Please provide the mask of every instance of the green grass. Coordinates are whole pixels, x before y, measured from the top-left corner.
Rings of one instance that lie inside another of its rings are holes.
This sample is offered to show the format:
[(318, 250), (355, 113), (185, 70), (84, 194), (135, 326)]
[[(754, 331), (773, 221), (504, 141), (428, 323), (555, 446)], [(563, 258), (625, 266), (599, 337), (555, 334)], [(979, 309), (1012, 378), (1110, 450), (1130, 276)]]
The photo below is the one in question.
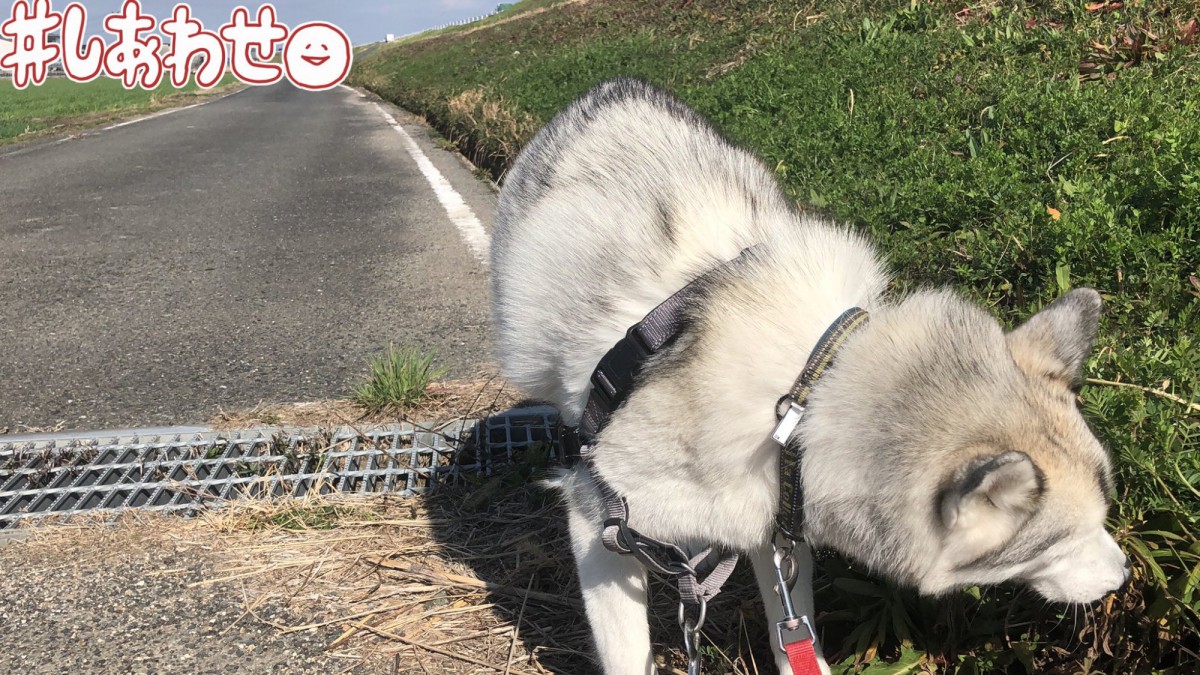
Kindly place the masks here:
[(445, 370), (434, 368), (432, 364), (436, 356), (434, 351), (422, 352), (414, 348), (399, 350), (390, 345), (387, 352), (371, 361), (370, 373), (354, 391), (353, 400), (371, 412), (377, 412), (405, 408), (421, 402), (426, 396), (426, 389), (432, 382), (445, 374)]
[[(897, 293), (933, 283), (953, 285), (1013, 325), (1071, 286), (1100, 289), (1107, 305), (1080, 405), (1117, 462), (1118, 498), (1111, 525), (1136, 565), (1132, 588), (1096, 611), (1046, 606), (1031, 594), (1008, 588), (977, 590), (936, 604), (881, 583), (835, 557), (824, 560), (820, 596), (827, 649), (880, 673), (884, 659), (961, 672), (1192, 672), (1200, 650), (1200, 390), (1200, 41), (1187, 22), (1200, 16), (1200, 2), (1131, 1), (1117, 11), (1090, 11), (1085, 2), (1051, 1), (978, 6), (939, 2), (832, 2), (803, 6), (745, 0), (654, 3), (616, 0), (563, 6), (473, 33), (438, 35), (373, 55), (357, 65), (352, 80), (426, 117), (470, 158), (500, 178), (523, 144), (561, 107), (599, 81), (622, 75), (640, 76), (670, 88), (735, 140), (758, 151), (798, 202), (853, 224), (879, 243), (893, 264)], [(1101, 382), (1121, 382), (1168, 393), (1179, 399)]]
[[(175, 89), (168, 82), (151, 91), (125, 89), (119, 80), (101, 78), (88, 83), (77, 83), (65, 78), (50, 78), (42, 85), (18, 90), (5, 78), (0, 81), (0, 144), (26, 140), (50, 133), (75, 130), (126, 116), (193, 102), (200, 90), (191, 82), (182, 90)], [(214, 91), (222, 90), (235, 82), (233, 76), (228, 76)]]
[(364, 521), (374, 520), (375, 516), (371, 511), (354, 505), (346, 505), (302, 502), (295, 506), (281, 504), (279, 509), (267, 508), (250, 512), (248, 521), (243, 525), (247, 529), (255, 530), (266, 529), (270, 530), (279, 529), (294, 532), (316, 530), (328, 530), (336, 528), (349, 518)]

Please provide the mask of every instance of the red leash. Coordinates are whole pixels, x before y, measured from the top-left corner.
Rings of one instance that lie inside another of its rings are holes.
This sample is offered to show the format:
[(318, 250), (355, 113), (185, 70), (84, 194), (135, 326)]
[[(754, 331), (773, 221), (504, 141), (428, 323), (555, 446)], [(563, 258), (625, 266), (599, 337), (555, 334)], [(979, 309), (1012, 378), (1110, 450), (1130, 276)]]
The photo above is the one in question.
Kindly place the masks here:
[(814, 649), (812, 637), (787, 644), (784, 648), (787, 654), (794, 675), (822, 675)]

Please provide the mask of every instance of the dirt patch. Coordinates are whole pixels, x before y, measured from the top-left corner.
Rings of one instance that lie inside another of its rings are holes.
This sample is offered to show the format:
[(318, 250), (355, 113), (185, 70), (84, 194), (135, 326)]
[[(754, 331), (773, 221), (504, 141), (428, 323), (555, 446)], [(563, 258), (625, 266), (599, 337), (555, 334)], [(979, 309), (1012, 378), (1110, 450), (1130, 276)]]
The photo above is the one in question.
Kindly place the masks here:
[(265, 600), (253, 608), (258, 619), (246, 613), (245, 586), (236, 582), (213, 584), (200, 591), (190, 585), (213, 576), (217, 558), (213, 544), (194, 532), (171, 531), (183, 522), (164, 519), (162, 531), (153, 517), (137, 526), (38, 528), (29, 540), (12, 542), (0, 548), (0, 597), (1, 671), (12, 673), (241, 673), (328, 673), (343, 670), (347, 662), (325, 652), (329, 631), (316, 630), (303, 634), (281, 634), (266, 623), (298, 620), (279, 602)]
[[(425, 674), (432, 673), (597, 673), (589, 657), (590, 633), (581, 606), (565, 521), (554, 495), (537, 486), (531, 474), (516, 471), (487, 480), (474, 489), (423, 499), (347, 496), (305, 501), (240, 502), (191, 520), (150, 514), (129, 515), (117, 523), (36, 528), (32, 539), (0, 547), (5, 604), (0, 610), (0, 630), (6, 635), (0, 665), (4, 672), (244, 672)], [(757, 673), (754, 663), (771, 663), (752, 576), (741, 568), (708, 611), (706, 673)], [(682, 673), (685, 666), (676, 644), (674, 590), (654, 582), (650, 617), (661, 673)]]
[(207, 423), (216, 430), (226, 431), (265, 426), (316, 428), (330, 428), (342, 426), (370, 426), (398, 423), (414, 423), (461, 418), (481, 418), (532, 402), (497, 376), (488, 375), (472, 380), (436, 382), (427, 387), (427, 399), (406, 409), (374, 414), (349, 400), (338, 400), (268, 404), (264, 403), (249, 409), (221, 412)]
[(565, 0), (550, 6), (541, 7), (513, 16), (492, 21), (480, 26), (475, 27), (460, 31), (455, 31), (446, 35), (452, 37), (459, 38), (467, 36), (479, 31), (514, 22), (528, 19), (551, 10), (559, 10), (570, 5), (583, 4), (591, 1), (589, 0)]

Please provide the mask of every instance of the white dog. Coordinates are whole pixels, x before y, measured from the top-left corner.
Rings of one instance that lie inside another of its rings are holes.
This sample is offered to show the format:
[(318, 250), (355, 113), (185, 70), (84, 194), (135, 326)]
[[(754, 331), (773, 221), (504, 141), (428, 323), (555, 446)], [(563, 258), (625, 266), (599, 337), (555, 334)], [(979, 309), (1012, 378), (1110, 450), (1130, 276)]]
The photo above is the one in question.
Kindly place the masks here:
[[(531, 395), (557, 403), (567, 424), (577, 424), (589, 396), (591, 373), (602, 356), (656, 305), (714, 267), (675, 342), (644, 364), (634, 387), (590, 449), (587, 463), (561, 475), (585, 605), (604, 673), (619, 675), (654, 672), (647, 626), (646, 573), (637, 560), (608, 551), (599, 539), (604, 512), (596, 477), (628, 501), (630, 526), (651, 537), (688, 546), (713, 545), (750, 554), (773, 622), (781, 617), (769, 544), (777, 508), (780, 446), (771, 440), (778, 400), (791, 386), (825, 329), (849, 307), (866, 308), (871, 321), (850, 336), (812, 393), (797, 436), (803, 444), (804, 540), (854, 557), (876, 572), (934, 595), (970, 584), (1023, 580), (1052, 601), (1089, 602), (1119, 587), (1128, 576), (1126, 558), (1104, 527), (1111, 492), (1110, 459), (1075, 408), (1073, 390), (1095, 335), (1100, 299), (1091, 289), (1072, 291), (1007, 335), (992, 316), (949, 291), (920, 292), (899, 300), (883, 299), (888, 276), (871, 245), (846, 230), (795, 210), (766, 167), (668, 94), (638, 81), (618, 80), (597, 87), (549, 122), (518, 158), (503, 187), (492, 255), (496, 338), (504, 374)], [(793, 593), (800, 612), (813, 617), (810, 560), (802, 548), (800, 581)], [(721, 266), (753, 247), (737, 266)], [(792, 672), (781, 652), (780, 672)]]

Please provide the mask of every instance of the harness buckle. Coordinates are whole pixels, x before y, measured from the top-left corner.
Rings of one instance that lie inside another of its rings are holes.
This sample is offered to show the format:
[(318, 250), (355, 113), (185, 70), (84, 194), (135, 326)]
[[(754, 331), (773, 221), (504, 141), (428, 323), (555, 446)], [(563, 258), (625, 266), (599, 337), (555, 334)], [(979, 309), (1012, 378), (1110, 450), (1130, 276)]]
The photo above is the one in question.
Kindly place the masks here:
[(602, 364), (596, 368), (590, 379), (592, 386), (592, 395), (597, 397), (606, 410), (610, 410), (619, 391), (615, 383), (613, 383), (609, 376), (604, 370)]
[(584, 444), (578, 427), (564, 425), (560, 422), (558, 426), (559, 442), (559, 458), (566, 466), (571, 467), (584, 456)]

